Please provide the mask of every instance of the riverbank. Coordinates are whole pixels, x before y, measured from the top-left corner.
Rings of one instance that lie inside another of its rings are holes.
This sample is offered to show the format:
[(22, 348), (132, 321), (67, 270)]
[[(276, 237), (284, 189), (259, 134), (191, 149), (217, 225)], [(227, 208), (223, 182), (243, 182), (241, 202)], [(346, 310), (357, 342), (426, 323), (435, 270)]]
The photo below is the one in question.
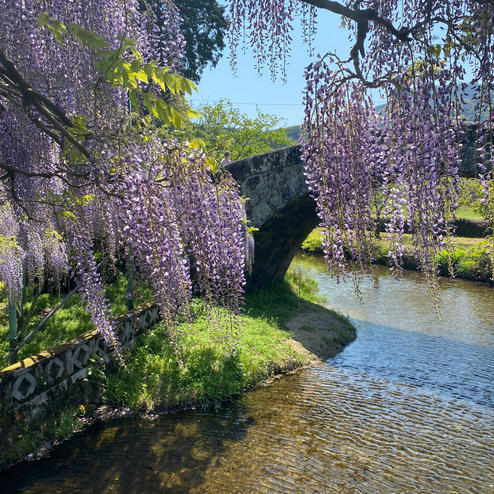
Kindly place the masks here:
[[(43, 419), (26, 423), (11, 448), (4, 448), (0, 462), (4, 467), (21, 458), (34, 460), (47, 455), (52, 447), (79, 431), (95, 423), (126, 416), (140, 416), (149, 418), (186, 409), (211, 406), (235, 397), (274, 376), (321, 361), (336, 353), (356, 337), (355, 330), (346, 318), (321, 306), (315, 283), (291, 273), (281, 284), (247, 295), (244, 315), (235, 316), (217, 308), (207, 307), (198, 301), (194, 307), (192, 320), (178, 326), (181, 349), (178, 360), (161, 324), (139, 337), (136, 344), (124, 354), (126, 368), (113, 364), (106, 366), (95, 363), (88, 376), (58, 412)], [(233, 353), (229, 335), (239, 327)]]
[[(451, 277), (451, 268), (456, 278), (492, 283), (493, 274), (492, 247), (492, 241), (484, 238), (458, 237), (452, 237), (454, 248), (452, 254), (445, 250), (438, 253), (436, 257), (436, 266), (438, 275), (445, 277)], [(303, 243), (301, 248), (304, 253), (322, 255), (323, 251), (320, 228), (315, 228)], [(375, 239), (374, 244), (375, 264), (388, 266), (390, 262), (388, 254), (387, 234), (383, 233), (379, 239)], [(404, 234), (404, 241), (405, 247), (403, 257), (403, 268), (411, 270), (418, 270), (418, 261), (414, 253), (410, 234)]]

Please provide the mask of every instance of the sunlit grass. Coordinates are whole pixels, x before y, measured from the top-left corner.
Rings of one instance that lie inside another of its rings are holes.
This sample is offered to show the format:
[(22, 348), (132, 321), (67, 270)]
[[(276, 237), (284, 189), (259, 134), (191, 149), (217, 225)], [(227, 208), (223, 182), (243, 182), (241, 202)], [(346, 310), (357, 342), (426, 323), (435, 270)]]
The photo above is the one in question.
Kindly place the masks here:
[[(467, 237), (451, 237), (451, 240), (456, 250), (457, 249), (468, 250), (468, 249), (480, 247), (488, 244), (487, 240), (483, 238)], [(413, 245), (412, 234), (404, 234), (403, 239), (405, 248), (413, 249)], [(381, 238), (375, 240), (376, 244), (383, 247), (387, 247), (388, 243), (387, 239), (389, 234), (385, 233), (381, 233)]]
[[(85, 308), (78, 293), (74, 293), (68, 300), (39, 331), (35, 334), (33, 338), (19, 350), (18, 355), (19, 360), (48, 349), (56, 345), (67, 341), (93, 329), (93, 325), (90, 314)], [(33, 316), (21, 335), (23, 339), (67, 294), (52, 295), (45, 293), (39, 296)], [(108, 285), (106, 289), (106, 294), (110, 302), (113, 314), (117, 316), (126, 312), (127, 308), (125, 295), (127, 288), (127, 281), (124, 275), (120, 275), (115, 282)], [(0, 368), (8, 365), (6, 359), (9, 353), (7, 300), (3, 292), (0, 301)], [(137, 289), (136, 304), (143, 303), (151, 298), (151, 293), (149, 289), (143, 286)], [(31, 286), (27, 291), (24, 309), (25, 314), (29, 311), (33, 298), (33, 289)]]
[[(451, 240), (455, 248), (465, 250), (482, 247), (484, 245), (488, 247), (488, 242), (485, 238), (467, 237), (451, 237)], [(321, 228), (315, 228), (309, 235), (302, 245), (302, 249), (308, 252), (318, 253), (322, 252)], [(375, 244), (383, 248), (387, 246), (388, 233), (382, 232), (379, 239), (375, 239)], [(404, 234), (403, 239), (405, 248), (413, 248), (412, 234)]]
[(459, 206), (455, 212), (456, 217), (459, 218), (474, 220), (482, 220), (483, 216), (474, 210), (474, 208), (470, 206)]
[[(287, 370), (308, 362), (308, 358), (295, 351), (288, 340), (291, 336), (284, 328), (287, 321), (299, 311), (316, 310), (330, 313), (338, 318), (352, 331), (348, 320), (321, 306), (315, 305), (320, 299), (315, 282), (292, 272), (287, 275), (284, 281), (253, 293), (246, 295), (245, 314), (235, 317), (225, 309), (208, 307), (201, 301), (195, 300), (193, 320), (181, 324), (177, 330), (180, 337), (180, 365), (169, 342), (163, 324), (140, 336), (138, 342), (126, 355), (127, 369), (119, 368), (108, 379), (105, 397), (107, 403), (113, 405), (124, 405), (134, 409), (170, 408), (198, 402), (203, 404), (220, 401), (238, 394), (244, 389), (262, 381), (283, 369)], [(231, 353), (231, 341), (228, 337), (233, 321), (237, 321), (238, 337), (234, 347), (236, 353)]]
[[(451, 237), (453, 252), (445, 250), (438, 253), (435, 260), (438, 273), (442, 276), (450, 276), (452, 271), (457, 277), (474, 280), (487, 281), (492, 278), (492, 256), (493, 248), (492, 239), (463, 237)], [(322, 250), (321, 229), (316, 227), (302, 244), (302, 250), (308, 253), (321, 254)], [(379, 264), (388, 264), (388, 234), (382, 232), (380, 238), (374, 240), (375, 254), (375, 262)], [(405, 251), (403, 260), (405, 269), (417, 269), (417, 260), (414, 253), (412, 234), (403, 234)]]

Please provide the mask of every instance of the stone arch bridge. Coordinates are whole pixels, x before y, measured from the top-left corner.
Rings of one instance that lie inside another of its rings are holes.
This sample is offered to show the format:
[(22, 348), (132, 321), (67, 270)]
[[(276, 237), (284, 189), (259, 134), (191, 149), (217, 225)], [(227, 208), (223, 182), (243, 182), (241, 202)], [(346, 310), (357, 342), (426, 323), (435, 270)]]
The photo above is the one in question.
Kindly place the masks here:
[[(240, 186), (241, 194), (249, 199), (246, 205), (247, 215), (251, 225), (259, 229), (254, 234), (255, 246), (254, 265), (248, 280), (248, 288), (259, 287), (282, 279), (298, 249), (308, 235), (319, 223), (315, 208), (315, 203), (310, 196), (305, 182), (304, 169), (298, 144), (229, 163), (226, 167)], [(474, 140), (475, 128), (471, 125), (466, 127), (460, 170), (462, 175), (472, 177), (477, 175), (474, 157)]]

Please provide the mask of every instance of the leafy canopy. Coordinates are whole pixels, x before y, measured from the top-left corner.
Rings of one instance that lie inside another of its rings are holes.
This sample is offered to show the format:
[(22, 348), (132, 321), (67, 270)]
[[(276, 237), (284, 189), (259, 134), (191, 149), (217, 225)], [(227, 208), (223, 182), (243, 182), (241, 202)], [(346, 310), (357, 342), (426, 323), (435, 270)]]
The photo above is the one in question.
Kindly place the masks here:
[(183, 134), (186, 139), (194, 141), (199, 139), (207, 156), (213, 163), (220, 164), (226, 152), (231, 152), (231, 161), (262, 153), (283, 146), (293, 144), (284, 129), (279, 128), (280, 119), (273, 115), (263, 113), (258, 110), (256, 118), (252, 118), (238, 109), (227, 99), (221, 99), (218, 103), (202, 105), (197, 109), (201, 116), (197, 120), (191, 121), (185, 126)]

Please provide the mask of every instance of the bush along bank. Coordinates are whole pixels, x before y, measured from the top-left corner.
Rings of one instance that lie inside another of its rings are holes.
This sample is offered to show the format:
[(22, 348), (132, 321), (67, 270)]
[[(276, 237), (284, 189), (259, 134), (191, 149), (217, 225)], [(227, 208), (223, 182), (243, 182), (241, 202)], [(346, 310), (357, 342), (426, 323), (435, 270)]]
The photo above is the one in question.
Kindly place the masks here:
[[(283, 282), (258, 292), (247, 294), (245, 309), (243, 315), (234, 315), (223, 309), (206, 306), (200, 299), (194, 303), (189, 319), (178, 326), (180, 349), (177, 357), (162, 324), (136, 338), (135, 344), (124, 352), (125, 368), (115, 363), (105, 364), (101, 361), (94, 361), (87, 378), (83, 380), (47, 415), (30, 421), (2, 414), (2, 429), (8, 428), (15, 437), (1, 453), (0, 464), (5, 467), (20, 458), (36, 459), (44, 455), (53, 445), (94, 422), (129, 415), (149, 416), (194, 407), (213, 405), (236, 396), (275, 375), (293, 370), (327, 357), (339, 351), (356, 337), (355, 330), (347, 319), (319, 305), (316, 284), (308, 280), (289, 273)], [(235, 327), (239, 328), (233, 349), (230, 335)]]
[[(493, 274), (492, 253), (492, 239), (454, 237), (454, 249), (452, 253), (446, 250), (440, 251), (436, 256), (436, 264), (438, 275), (450, 278), (452, 271), (455, 277), (465, 279), (492, 283)], [(323, 254), (322, 242), (319, 228), (311, 232), (300, 248), (306, 253)], [(403, 265), (405, 269), (418, 270), (418, 261), (411, 246), (411, 235), (405, 234), (405, 247), (403, 257)], [(374, 243), (376, 264), (390, 265), (386, 238), (376, 239)]]

